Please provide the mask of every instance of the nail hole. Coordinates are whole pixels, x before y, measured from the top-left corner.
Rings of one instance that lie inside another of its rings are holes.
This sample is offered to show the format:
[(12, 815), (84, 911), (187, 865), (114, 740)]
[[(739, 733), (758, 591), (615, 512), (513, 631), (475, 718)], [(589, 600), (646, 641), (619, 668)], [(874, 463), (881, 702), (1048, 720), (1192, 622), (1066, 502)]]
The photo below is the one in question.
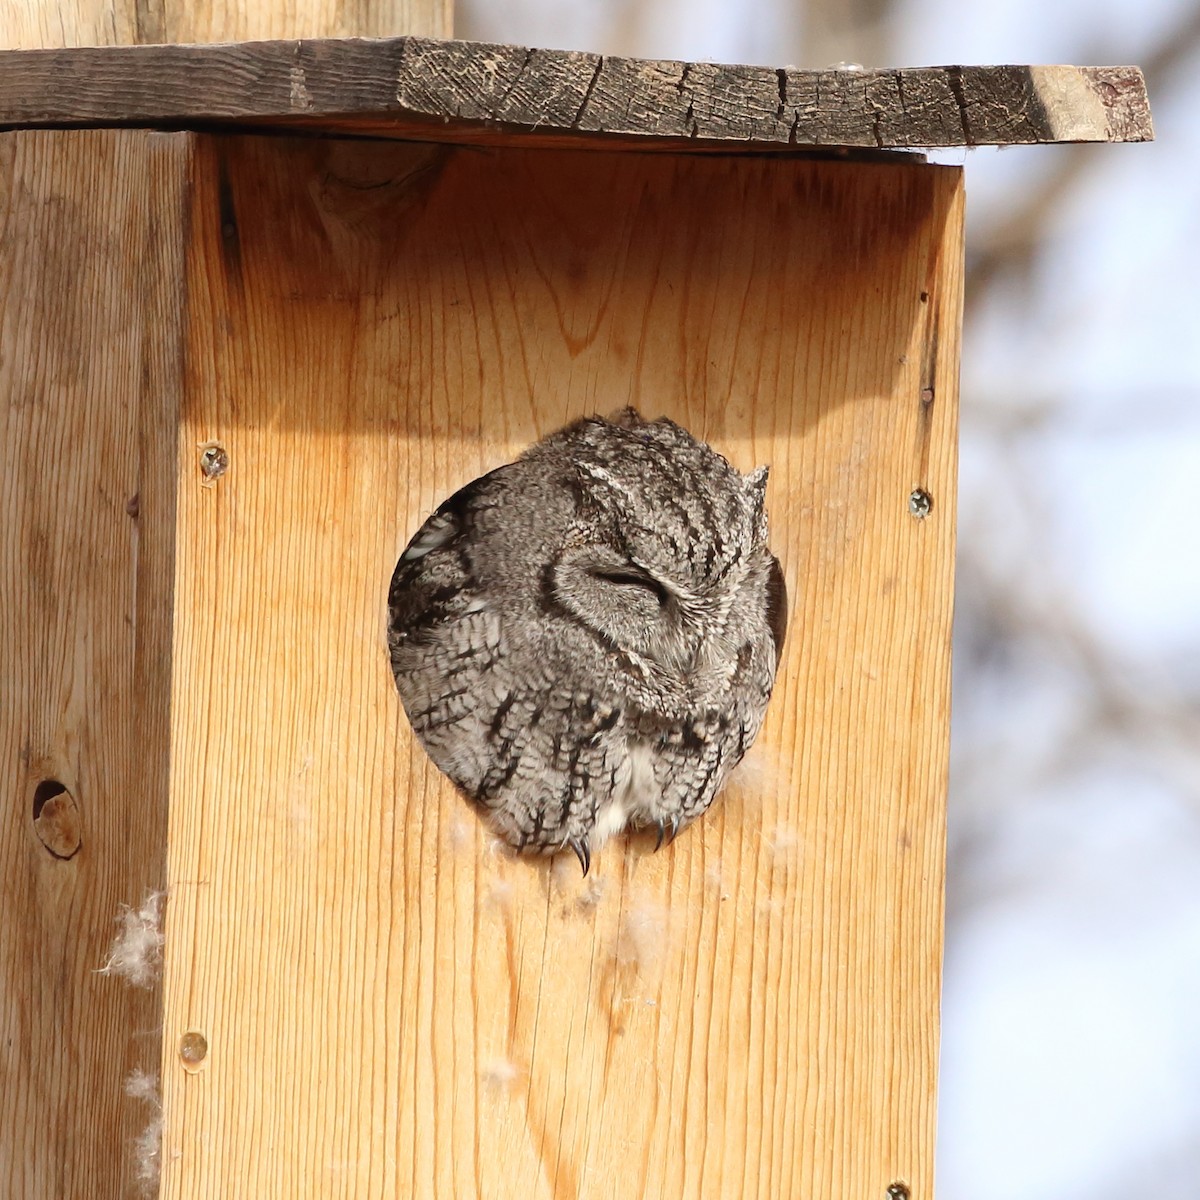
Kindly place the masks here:
[(185, 1068), (195, 1070), (205, 1061), (208, 1051), (207, 1038), (200, 1032), (193, 1029), (184, 1033), (180, 1039), (179, 1054)]
[(933, 505), (933, 498), (928, 492), (918, 487), (912, 491), (909, 497), (908, 506), (910, 514), (918, 520), (922, 520), (930, 515)]
[(203, 445), (200, 449), (200, 468), (206, 482), (211, 484), (228, 471), (229, 461), (228, 454), (224, 447), (215, 442)]
[(926, 405), (932, 404), (934, 400), (934, 390), (932, 386), (927, 386), (921, 389), (920, 396), (921, 402)]
[(67, 860), (75, 856), (81, 845), (81, 825), (78, 807), (72, 795), (60, 781), (47, 779), (42, 781), (36, 786), (33, 797), (32, 814), (35, 831), (46, 850), (57, 859)]
[(887, 1193), (888, 1200), (909, 1200), (910, 1195), (910, 1191), (907, 1185), (897, 1180), (888, 1186)]
[(928, 302), (929, 297), (929, 293), (926, 291), (920, 291), (920, 301), (924, 303)]

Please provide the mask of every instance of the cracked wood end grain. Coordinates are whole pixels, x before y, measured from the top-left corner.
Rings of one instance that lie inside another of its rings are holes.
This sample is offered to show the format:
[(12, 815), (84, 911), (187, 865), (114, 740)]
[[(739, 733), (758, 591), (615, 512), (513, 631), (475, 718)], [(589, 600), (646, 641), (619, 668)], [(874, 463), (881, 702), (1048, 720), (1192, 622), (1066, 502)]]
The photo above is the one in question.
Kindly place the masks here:
[(634, 144), (644, 148), (697, 148), (756, 151), (811, 147), (897, 149), (1074, 142), (1137, 142), (1154, 138), (1143, 74), (1137, 67), (997, 66), (811, 70), (636, 59), (460, 41), (397, 38), (246, 42), (233, 44), (130, 46), (0, 52), (0, 127), (84, 126), (305, 128), (329, 132), (440, 141), (539, 144)]

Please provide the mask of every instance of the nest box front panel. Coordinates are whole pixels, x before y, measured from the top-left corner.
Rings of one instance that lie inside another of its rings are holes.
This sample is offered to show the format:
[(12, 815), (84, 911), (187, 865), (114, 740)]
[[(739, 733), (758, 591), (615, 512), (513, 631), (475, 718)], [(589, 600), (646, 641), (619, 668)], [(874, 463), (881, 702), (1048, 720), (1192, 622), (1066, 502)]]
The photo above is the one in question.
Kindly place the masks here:
[[(953, 533), (954, 437), (961, 266), (960, 172), (919, 164), (207, 137), (196, 141), (188, 274), (187, 386), (180, 432), (165, 1063), (167, 1194), (298, 1194), (319, 1179), (329, 1194), (385, 1196), (882, 1195), (895, 1180), (928, 1196), (932, 1164)], [(473, 807), (430, 762), (401, 710), (386, 647), (388, 578), (410, 539), (446, 497), (578, 417), (626, 408), (679, 423), (745, 475), (770, 465), (765, 502), (793, 613), (772, 699), (754, 754), (711, 811), (656, 854), (654, 828), (612, 841), (588, 873), (508, 855)], [(201, 1031), (209, 1049), (202, 1068), (178, 1069), (170, 1048), (186, 1031)]]

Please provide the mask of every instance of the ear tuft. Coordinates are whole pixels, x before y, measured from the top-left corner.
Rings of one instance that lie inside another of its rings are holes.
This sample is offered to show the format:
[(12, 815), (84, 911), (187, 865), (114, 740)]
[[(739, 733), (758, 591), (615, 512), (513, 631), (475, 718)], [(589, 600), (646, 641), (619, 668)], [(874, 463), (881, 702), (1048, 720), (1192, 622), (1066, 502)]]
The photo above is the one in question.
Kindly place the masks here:
[(760, 499), (764, 499), (769, 475), (769, 466), (764, 464), (748, 475), (743, 477), (747, 493)]

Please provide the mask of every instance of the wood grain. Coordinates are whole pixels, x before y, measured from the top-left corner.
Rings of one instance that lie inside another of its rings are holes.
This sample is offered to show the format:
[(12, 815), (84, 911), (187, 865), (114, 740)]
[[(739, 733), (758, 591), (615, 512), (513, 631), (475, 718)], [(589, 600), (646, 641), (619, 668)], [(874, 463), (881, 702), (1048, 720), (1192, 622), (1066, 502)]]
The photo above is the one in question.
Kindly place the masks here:
[[(922, 1200), (931, 1196), (941, 929), (962, 217), (960, 171), (936, 166), (505, 150), (214, 137), (198, 139), (190, 244), (187, 397), (181, 420), (164, 1041), (165, 1197), (780, 1197), (882, 1197), (900, 1179)], [(656, 856), (648, 840), (606, 847), (585, 884), (575, 863), (514, 860), (499, 852), (471, 808), (430, 765), (406, 726), (383, 643), (386, 588), (396, 557), (426, 514), (451, 491), (573, 417), (628, 404), (681, 421), (744, 469), (770, 462), (772, 543), (785, 565), (794, 607), (786, 660), (753, 771), (700, 823)], [(228, 453), (228, 471), (207, 481), (199, 457), (214, 442)], [(914, 520), (907, 502), (918, 485), (934, 497), (930, 517)]]
[(419, 140), (593, 145), (611, 149), (615, 140), (650, 149), (794, 150), (805, 147), (905, 148), (1150, 140), (1154, 132), (1142, 74), (1136, 67), (958, 66), (884, 70), (806, 70), (635, 59), (499, 45), (409, 37), (383, 40), (295, 40), (224, 45), (132, 46), (0, 53), (0, 124), (9, 126), (126, 124), (198, 128), (242, 123), (266, 130), (292, 127)]
[(234, 41), (277, 38), (388, 37), (403, 34), (449, 38), (452, 31), (452, 0), (289, 0), (277, 3), (258, 3), (250, 0), (22, 0), (0, 5), (0, 46), (15, 50)]
[(132, 1143), (152, 1114), (122, 1091), (130, 1070), (158, 1071), (161, 993), (97, 974), (115, 933), (119, 905), (139, 906), (147, 890), (165, 886), (176, 431), (181, 381), (183, 231), (189, 159), (187, 134), (99, 133), (11, 133), (0, 136), (0, 423), (6, 457), (0, 479), (0, 960), (0, 1195), (28, 1200), (67, 1200), (122, 1196), (133, 1175)]

